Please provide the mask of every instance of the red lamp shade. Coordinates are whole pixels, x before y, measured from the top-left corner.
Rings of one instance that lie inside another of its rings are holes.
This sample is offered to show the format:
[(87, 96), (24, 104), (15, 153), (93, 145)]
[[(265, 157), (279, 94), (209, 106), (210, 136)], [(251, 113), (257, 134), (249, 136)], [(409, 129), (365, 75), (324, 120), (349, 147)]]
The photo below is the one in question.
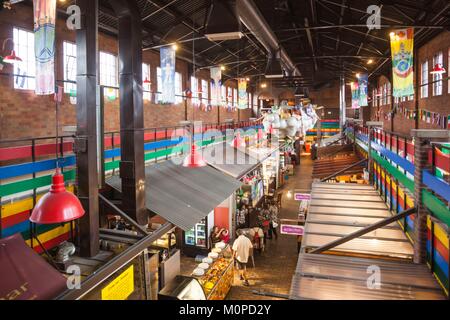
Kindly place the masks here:
[(246, 146), (245, 140), (241, 138), (241, 136), (239, 130), (236, 134), (236, 135), (233, 140), (232, 145), (235, 148), (239, 148), (239, 147), (243, 148), (247, 147)]
[(433, 69), (430, 73), (433, 74), (442, 74), (446, 72), (445, 68), (440, 64), (435, 64), (434, 68)]
[(78, 198), (73, 194), (67, 191), (66, 190), (64, 184), (64, 177), (61, 173), (59, 167), (52, 179), (52, 184), (49, 192), (44, 195), (38, 202), (34, 208), (30, 217), (30, 221), (39, 224), (51, 224), (62, 223), (81, 218), (85, 212)]
[(203, 167), (207, 165), (206, 161), (204, 160), (202, 156), (197, 150), (197, 146), (193, 143), (192, 142), (191, 150), (190, 154), (186, 156), (186, 157), (183, 162), (183, 166), (189, 168), (194, 168)]
[(6, 64), (7, 63), (13, 64), (18, 62), (22, 62), (22, 59), (15, 54), (15, 50), (12, 50), (11, 54), (3, 58), (3, 60)]
[(145, 84), (150, 85), (151, 83), (151, 81), (146, 77), (144, 81), (143, 80), (143, 84)]

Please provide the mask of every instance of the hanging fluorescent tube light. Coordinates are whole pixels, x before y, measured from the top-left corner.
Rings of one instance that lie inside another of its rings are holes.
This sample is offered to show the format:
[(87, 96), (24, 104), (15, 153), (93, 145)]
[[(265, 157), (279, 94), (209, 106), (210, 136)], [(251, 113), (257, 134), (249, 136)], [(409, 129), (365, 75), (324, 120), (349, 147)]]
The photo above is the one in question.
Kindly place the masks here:
[(212, 41), (216, 41), (235, 40), (241, 39), (244, 35), (241, 31), (241, 24), (236, 12), (236, 1), (213, 0), (212, 8), (209, 14), (207, 25), (205, 29), (205, 36), (208, 40)]

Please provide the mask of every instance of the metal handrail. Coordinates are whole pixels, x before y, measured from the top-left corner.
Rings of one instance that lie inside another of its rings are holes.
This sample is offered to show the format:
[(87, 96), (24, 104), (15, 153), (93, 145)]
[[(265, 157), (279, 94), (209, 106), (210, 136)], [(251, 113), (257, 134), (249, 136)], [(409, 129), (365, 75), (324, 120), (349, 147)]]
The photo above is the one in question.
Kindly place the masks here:
[(349, 166), (334, 173), (326, 177), (321, 179), (320, 182), (323, 182), (331, 179), (349, 170), (354, 167), (359, 165), (367, 161), (369, 159), (363, 159)]

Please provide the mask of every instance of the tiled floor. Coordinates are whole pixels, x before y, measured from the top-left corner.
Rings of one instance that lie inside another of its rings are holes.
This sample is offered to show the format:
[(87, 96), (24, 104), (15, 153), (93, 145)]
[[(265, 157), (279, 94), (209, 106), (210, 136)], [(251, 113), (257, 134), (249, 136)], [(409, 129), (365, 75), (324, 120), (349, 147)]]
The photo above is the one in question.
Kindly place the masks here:
[[(295, 236), (279, 235), (278, 239), (267, 240), (266, 250), (261, 254), (255, 253), (255, 268), (249, 267), (250, 287), (243, 286), (236, 271), (234, 284), (227, 298), (230, 300), (248, 300), (279, 299), (289, 294), (291, 281), (297, 262), (297, 240)], [(282, 207), (278, 218), (297, 219), (298, 207), (299, 203), (292, 199), (288, 199), (286, 195), (289, 190), (300, 189), (304, 191), (310, 190), (312, 181), (311, 175), (313, 163), (309, 156), (303, 156), (301, 160), (301, 165), (296, 167), (295, 175), (289, 178), (280, 190), (283, 191)], [(182, 257), (182, 268), (181, 272), (184, 274), (190, 273), (195, 267), (197, 263), (191, 258)], [(282, 296), (279, 298), (271, 295), (267, 296), (263, 295), (255, 294), (254, 291), (267, 293)]]

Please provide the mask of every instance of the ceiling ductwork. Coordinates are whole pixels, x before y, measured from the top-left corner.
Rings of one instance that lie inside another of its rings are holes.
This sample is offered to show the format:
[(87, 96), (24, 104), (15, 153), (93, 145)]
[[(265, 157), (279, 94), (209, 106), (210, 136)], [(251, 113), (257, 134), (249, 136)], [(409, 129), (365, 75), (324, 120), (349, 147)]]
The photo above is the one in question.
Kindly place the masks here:
[(209, 11), (208, 21), (205, 32), (205, 36), (208, 40), (213, 41), (217, 41), (234, 40), (239, 39), (243, 37), (243, 33), (241, 32), (241, 28), (240, 21), (237, 16), (236, 9), (236, 0), (213, 0), (210, 13)]
[(263, 17), (262, 14), (252, 0), (239, 0), (236, 4), (240, 19), (247, 29), (254, 35), (267, 51), (269, 55), (273, 52), (280, 50), (280, 58), (281, 62), (287, 70), (288, 74), (295, 76), (302, 75), (284, 49), (280, 48), (278, 39), (268, 24)]

